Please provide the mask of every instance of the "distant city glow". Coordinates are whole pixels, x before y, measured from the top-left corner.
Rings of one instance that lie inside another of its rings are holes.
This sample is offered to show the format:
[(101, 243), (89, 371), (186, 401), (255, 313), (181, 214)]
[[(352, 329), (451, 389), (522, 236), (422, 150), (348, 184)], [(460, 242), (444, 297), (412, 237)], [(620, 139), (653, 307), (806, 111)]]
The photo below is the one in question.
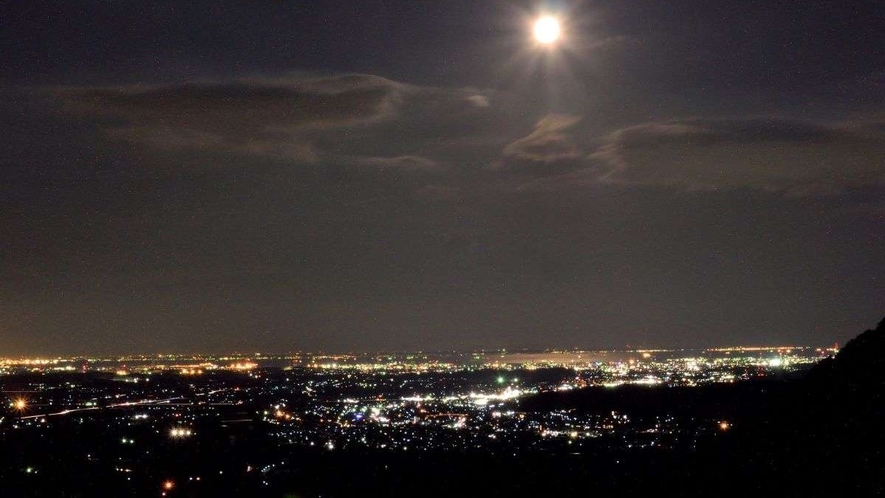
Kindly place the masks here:
[(237, 362), (230, 365), (230, 368), (234, 370), (238, 370), (242, 371), (247, 370), (252, 370), (258, 367), (258, 366), (255, 362)]
[[(0, 436), (9, 431), (35, 438), (52, 437), (81, 422), (95, 428), (102, 455), (85, 452), (83, 463), (107, 461), (117, 475), (132, 486), (147, 482), (157, 496), (196, 495), (204, 462), (195, 468), (150, 468), (137, 463), (140, 454), (154, 454), (155, 448), (183, 455), (200, 453), (248, 428), (269, 443), (330, 453), (370, 450), (387, 453), (473, 450), (490, 445), (522, 452), (563, 451), (578, 454), (596, 451), (642, 451), (653, 447), (671, 451), (713, 434), (729, 437), (735, 429), (731, 414), (691, 416), (663, 413), (647, 417), (627, 411), (548, 409), (534, 409), (535, 396), (558, 396), (557, 392), (576, 391), (576, 398), (622, 385), (683, 387), (750, 381), (805, 368), (830, 355), (829, 348), (768, 348), (731, 350), (583, 351), (432, 353), (366, 353), (331, 356), (303, 353), (269, 356), (170, 355), (93, 361), (87, 366), (93, 373), (58, 376), (32, 374), (82, 360), (58, 359), (59, 363), (8, 367), (3, 376), (21, 375), (27, 382), (9, 379), (18, 391), (7, 391), (6, 410), (28, 409), (0, 422)], [(259, 486), (272, 486), (294, 463), (288, 460), (268, 461), (248, 451), (233, 457)], [(24, 457), (18, 471), (25, 476), (30, 465), (34, 476), (47, 474), (42, 460)], [(228, 475), (227, 467), (210, 468), (212, 475)], [(129, 375), (121, 378), (112, 375), (125, 364)], [(249, 366), (244, 372), (233, 371), (236, 364)], [(639, 390), (626, 390), (629, 396), (643, 396)], [(114, 380), (97, 386), (93, 379)]]

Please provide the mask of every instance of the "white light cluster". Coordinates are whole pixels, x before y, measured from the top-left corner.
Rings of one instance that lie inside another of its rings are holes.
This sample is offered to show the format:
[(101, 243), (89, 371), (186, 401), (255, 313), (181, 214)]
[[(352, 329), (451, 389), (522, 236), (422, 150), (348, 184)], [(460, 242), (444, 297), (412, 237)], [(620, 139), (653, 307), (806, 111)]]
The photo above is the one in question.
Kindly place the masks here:
[(173, 438), (184, 438), (189, 437), (193, 435), (193, 431), (188, 428), (174, 428), (170, 430), (170, 436)]

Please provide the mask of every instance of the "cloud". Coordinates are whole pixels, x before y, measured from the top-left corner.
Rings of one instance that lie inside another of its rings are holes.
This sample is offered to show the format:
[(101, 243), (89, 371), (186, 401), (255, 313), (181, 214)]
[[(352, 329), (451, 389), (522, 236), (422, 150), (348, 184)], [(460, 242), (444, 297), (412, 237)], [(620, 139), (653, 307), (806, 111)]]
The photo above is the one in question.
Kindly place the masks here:
[(227, 82), (208, 82), (162, 86), (128, 86), (63, 89), (59, 91), (71, 110), (92, 114), (122, 118), (137, 124), (155, 125), (224, 133), (234, 127), (243, 133), (254, 133), (266, 130), (293, 130), (301, 128), (344, 125), (380, 118), (389, 113), (398, 93), (407, 90), (406, 86), (379, 77), (364, 75), (348, 75), (340, 77), (309, 79), (246, 79)]
[(567, 131), (579, 122), (581, 117), (562, 114), (548, 114), (537, 122), (534, 130), (528, 135), (510, 143), (504, 148), (503, 153), (505, 157), (521, 160), (534, 162), (549, 163), (566, 160), (571, 160), (581, 156), (582, 152), (572, 140)]
[(230, 81), (158, 86), (135, 85), (114, 87), (60, 88), (56, 93), (70, 114), (89, 116), (102, 121), (110, 137), (132, 140), (164, 148), (223, 149), (248, 154), (291, 158), (309, 162), (318, 160), (321, 154), (312, 146), (306, 134), (311, 131), (324, 130), (332, 131), (345, 127), (363, 126), (393, 117), (400, 102), (413, 88), (373, 75), (345, 75), (325, 78), (255, 78)]
[(878, 123), (852, 123), (830, 124), (781, 119), (764, 119), (751, 118), (727, 120), (688, 120), (664, 123), (647, 123), (615, 130), (600, 138), (600, 147), (588, 156), (593, 166), (557, 179), (565, 184), (600, 183), (635, 185), (679, 186), (690, 189), (722, 189), (748, 187), (799, 195), (839, 191), (849, 187), (880, 184), (885, 178), (885, 134)]
[(531, 113), (509, 94), (466, 87), (444, 88), (404, 84), (377, 76), (353, 74), (325, 77), (252, 78), (174, 85), (62, 88), (54, 91), (67, 111), (84, 121), (94, 121), (108, 139), (129, 142), (134, 152), (193, 150), (204, 154), (268, 158), (297, 164), (334, 165), (381, 172), (442, 173), (468, 181), (490, 165), (499, 171), (493, 177), (507, 188), (567, 188), (585, 185), (640, 185), (700, 189), (729, 189), (746, 187), (799, 195), (838, 191), (858, 186), (881, 185), (885, 176), (885, 127), (881, 121), (831, 123), (770, 118), (690, 119), (643, 123), (600, 132), (596, 123), (572, 114), (546, 114), (524, 135)]
[(53, 91), (66, 112), (80, 119), (95, 121), (107, 139), (130, 142), (134, 148), (146, 146), (147, 150), (220, 152), (284, 160), (305, 164), (334, 164), (406, 171), (439, 171), (454, 156), (463, 156), (465, 150), (482, 149), (487, 134), (500, 134), (500, 129), (491, 124), (497, 117), (483, 111), (490, 106), (490, 91), (466, 87), (445, 88), (405, 84), (373, 75), (347, 74), (328, 77), (296, 76), (249, 78), (170, 85), (60, 88)]
[(490, 101), (488, 97), (480, 94), (469, 95), (469, 96), (465, 97), (465, 100), (470, 103), (477, 107), (482, 108), (486, 108), (490, 106)]

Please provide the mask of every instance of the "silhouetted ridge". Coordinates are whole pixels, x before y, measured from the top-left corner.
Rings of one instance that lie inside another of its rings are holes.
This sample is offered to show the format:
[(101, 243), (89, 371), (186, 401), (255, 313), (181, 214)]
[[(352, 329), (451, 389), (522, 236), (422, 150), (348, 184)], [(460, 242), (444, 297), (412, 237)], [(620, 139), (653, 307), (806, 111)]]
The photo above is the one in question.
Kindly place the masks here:
[(812, 369), (808, 376), (766, 414), (754, 421), (748, 420), (744, 431), (734, 431), (739, 437), (724, 448), (730, 454), (721, 460), (726, 464), (744, 462), (745, 468), (740, 478), (757, 480), (782, 489), (790, 496), (880, 496), (885, 494), (885, 455), (881, 450), (885, 445), (885, 432), (882, 425), (885, 413), (885, 318), (874, 329), (865, 331), (847, 343), (835, 357), (821, 362)]
[(885, 318), (883, 318), (875, 329), (867, 330), (849, 341), (834, 358), (820, 362), (810, 373), (809, 380), (813, 382), (844, 382), (869, 386), (879, 385), (885, 382)]
[(672, 453), (672, 461), (661, 453), (655, 463), (669, 466), (665, 474), (633, 473), (630, 486), (619, 490), (626, 494), (665, 486), (672, 496), (788, 496), (793, 497), (828, 496), (885, 496), (885, 392), (885, 322), (884, 318), (875, 329), (865, 331), (847, 343), (835, 357), (820, 362), (802, 378), (775, 378), (737, 383), (679, 388), (652, 388), (626, 385), (616, 389), (591, 388), (566, 392), (549, 392), (527, 398), (520, 403), (521, 409), (546, 411), (560, 409), (584, 411), (617, 409), (632, 414), (673, 414), (678, 416), (721, 417), (733, 423), (733, 429), (699, 439), (696, 450)]

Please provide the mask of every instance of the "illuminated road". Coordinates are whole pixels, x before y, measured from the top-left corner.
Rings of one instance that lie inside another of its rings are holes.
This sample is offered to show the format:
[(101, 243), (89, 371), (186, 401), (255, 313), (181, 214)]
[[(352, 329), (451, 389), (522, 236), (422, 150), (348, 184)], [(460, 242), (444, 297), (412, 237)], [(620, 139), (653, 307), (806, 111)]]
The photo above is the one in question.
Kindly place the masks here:
[[(182, 405), (194, 405), (198, 403), (186, 401), (187, 398), (179, 396), (164, 399), (131, 401), (113, 404), (102, 407), (95, 406), (91, 407), (75, 408), (63, 410), (58, 412), (24, 416), (18, 417), (19, 420), (25, 420), (56, 416), (62, 416), (80, 412), (130, 407), (156, 405), (162, 404), (167, 406)], [(224, 402), (216, 403), (199, 403), (204, 405), (221, 406), (229, 406), (236, 403)], [(220, 389), (200, 394), (196, 396), (208, 396), (222, 392), (228, 389)], [(176, 403), (177, 400), (184, 400)]]

